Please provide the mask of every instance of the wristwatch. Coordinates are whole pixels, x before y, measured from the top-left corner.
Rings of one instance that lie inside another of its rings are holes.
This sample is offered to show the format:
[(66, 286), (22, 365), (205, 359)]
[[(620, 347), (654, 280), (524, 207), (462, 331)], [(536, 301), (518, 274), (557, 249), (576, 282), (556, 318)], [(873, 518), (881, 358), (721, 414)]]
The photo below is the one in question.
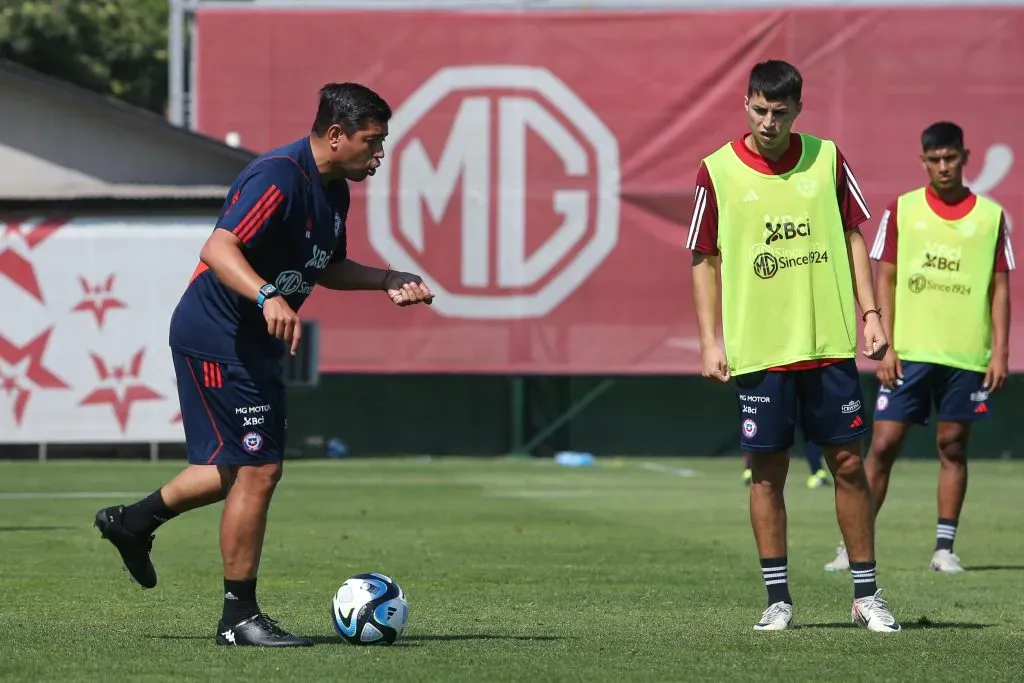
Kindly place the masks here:
[(256, 299), (257, 306), (262, 309), (266, 300), (281, 294), (274, 284), (266, 283), (260, 289)]

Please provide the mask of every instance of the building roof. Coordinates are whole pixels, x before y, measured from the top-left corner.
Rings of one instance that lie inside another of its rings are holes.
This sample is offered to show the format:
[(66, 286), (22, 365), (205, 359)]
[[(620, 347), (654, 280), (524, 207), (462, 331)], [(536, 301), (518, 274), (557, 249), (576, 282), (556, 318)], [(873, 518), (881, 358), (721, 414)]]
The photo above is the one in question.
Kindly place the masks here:
[(162, 116), (35, 71), (8, 60), (0, 60), (0, 150), (0, 200), (62, 200), (101, 199), (126, 200), (163, 199), (199, 199), (222, 200), (235, 177), (257, 155), (248, 150), (233, 147), (213, 138), (174, 126)]

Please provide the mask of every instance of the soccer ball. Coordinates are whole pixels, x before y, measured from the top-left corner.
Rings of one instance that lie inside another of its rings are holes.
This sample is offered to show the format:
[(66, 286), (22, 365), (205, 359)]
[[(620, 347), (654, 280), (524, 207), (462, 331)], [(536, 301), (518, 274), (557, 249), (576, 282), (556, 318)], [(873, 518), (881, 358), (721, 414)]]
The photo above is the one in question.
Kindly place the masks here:
[(408, 605), (401, 587), (389, 577), (379, 573), (353, 575), (342, 584), (332, 601), (332, 619), (335, 629), (345, 641), (357, 645), (390, 644), (395, 642), (402, 633), (408, 618)]

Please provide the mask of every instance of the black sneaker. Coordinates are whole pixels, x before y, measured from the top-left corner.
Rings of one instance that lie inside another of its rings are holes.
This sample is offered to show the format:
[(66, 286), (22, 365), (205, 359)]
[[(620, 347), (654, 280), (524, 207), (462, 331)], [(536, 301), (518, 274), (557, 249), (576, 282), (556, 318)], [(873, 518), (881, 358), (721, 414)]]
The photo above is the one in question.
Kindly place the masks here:
[(128, 531), (124, 525), (124, 515), (125, 507), (121, 505), (102, 509), (97, 512), (94, 525), (100, 530), (103, 538), (111, 542), (118, 551), (128, 572), (133, 580), (145, 589), (152, 588), (157, 584), (156, 572), (150, 558), (154, 536), (140, 537)]
[(226, 625), (223, 620), (219, 622), (216, 641), (217, 645), (228, 646), (287, 647), (305, 647), (314, 645), (311, 639), (295, 636), (278, 627), (275, 620), (263, 613), (259, 613), (232, 626)]

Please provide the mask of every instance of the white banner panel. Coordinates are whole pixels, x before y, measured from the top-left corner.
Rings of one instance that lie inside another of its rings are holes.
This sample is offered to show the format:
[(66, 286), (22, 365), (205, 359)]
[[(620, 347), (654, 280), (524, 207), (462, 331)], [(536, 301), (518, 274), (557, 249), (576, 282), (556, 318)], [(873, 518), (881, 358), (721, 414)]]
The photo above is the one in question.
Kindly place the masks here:
[(30, 218), (0, 220), (0, 443), (68, 443), (181, 442), (183, 437), (168, 339), (169, 319), (198, 262), (199, 252), (215, 221), (214, 215), (201, 217)]

